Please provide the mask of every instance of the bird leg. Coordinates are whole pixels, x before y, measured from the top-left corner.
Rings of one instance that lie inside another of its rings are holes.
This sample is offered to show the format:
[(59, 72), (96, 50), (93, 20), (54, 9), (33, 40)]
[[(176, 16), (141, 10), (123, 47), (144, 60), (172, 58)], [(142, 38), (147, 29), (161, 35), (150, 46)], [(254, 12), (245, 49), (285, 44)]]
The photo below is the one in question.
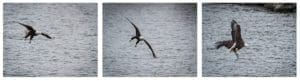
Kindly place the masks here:
[(135, 36), (131, 38), (130, 42), (137, 37)]
[(235, 52), (235, 54), (237, 58), (235, 61), (238, 61), (239, 57), (238, 53)]
[(26, 38), (23, 40), (25, 40), (31, 35), (27, 34), (24, 38)]
[(32, 35), (31, 34), (29, 41), (30, 39), (29, 43), (31, 43), (31, 39), (32, 40), (34, 36)]
[(236, 53), (239, 49), (237, 48), (235, 48)]
[(236, 46), (236, 42), (235, 42), (230, 49), (230, 51), (231, 53)]
[(140, 41), (141, 40), (137, 40), (135, 47), (137, 46), (137, 45)]

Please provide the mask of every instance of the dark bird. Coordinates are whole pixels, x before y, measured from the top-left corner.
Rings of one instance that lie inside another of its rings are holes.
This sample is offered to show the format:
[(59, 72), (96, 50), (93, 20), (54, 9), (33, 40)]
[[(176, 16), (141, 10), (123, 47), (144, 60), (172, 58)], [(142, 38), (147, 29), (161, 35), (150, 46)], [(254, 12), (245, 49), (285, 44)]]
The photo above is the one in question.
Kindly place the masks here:
[(133, 26), (135, 28), (136, 32), (136, 36), (133, 36), (130, 41), (134, 40), (132, 39), (137, 39), (137, 41), (135, 46), (136, 48), (137, 44), (141, 41), (144, 41), (151, 51), (154, 58), (156, 58), (156, 56), (150, 44), (147, 40), (144, 39), (136, 25), (127, 18), (126, 18)]
[(29, 44), (30, 42), (31, 44), (31, 40), (32, 40), (34, 36), (42, 35), (50, 39), (51, 39), (53, 38), (48, 35), (42, 32), (38, 32), (31, 26), (21, 23), (18, 22), (19, 24), (27, 28), (26, 34), (24, 38), (25, 38), (25, 41), (29, 36), (30, 38)]
[(229, 40), (216, 42), (216, 48), (218, 49), (223, 46), (224, 46), (230, 50), (230, 52), (234, 52), (237, 58), (238, 61), (239, 57), (239, 56), (237, 52), (239, 50), (245, 46), (245, 44), (242, 38), (241, 33), (240, 25), (234, 20), (232, 20), (231, 23), (231, 30), (232, 28), (231, 34), (232, 36), (232, 40)]

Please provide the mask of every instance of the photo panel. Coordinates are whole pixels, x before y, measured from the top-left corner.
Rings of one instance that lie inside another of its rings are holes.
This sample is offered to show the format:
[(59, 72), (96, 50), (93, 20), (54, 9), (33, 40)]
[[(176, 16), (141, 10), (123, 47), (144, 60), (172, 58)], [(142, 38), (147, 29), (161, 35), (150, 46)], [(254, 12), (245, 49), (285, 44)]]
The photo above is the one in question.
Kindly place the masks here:
[(202, 6), (202, 76), (205, 77), (296, 77), (296, 17), (296, 3), (203, 3)]
[(97, 16), (97, 3), (4, 3), (3, 16), (4, 21), (3, 34), (3, 64), (3, 76), (6, 77), (96, 77), (98, 72), (97, 71), (98, 67), (97, 62), (98, 62), (97, 57)]
[(197, 3), (103, 3), (103, 76), (106, 77), (197, 77), (197, 8)]

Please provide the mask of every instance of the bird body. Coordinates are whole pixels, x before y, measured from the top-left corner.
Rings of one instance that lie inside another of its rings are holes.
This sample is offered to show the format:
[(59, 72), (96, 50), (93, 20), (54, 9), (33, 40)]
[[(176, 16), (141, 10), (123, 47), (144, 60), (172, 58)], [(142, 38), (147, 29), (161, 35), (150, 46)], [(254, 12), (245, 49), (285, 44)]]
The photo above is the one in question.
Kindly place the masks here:
[(131, 21), (127, 18), (126, 19), (133, 25), (134, 29), (135, 27), (136, 35), (131, 38), (130, 41), (134, 40), (132, 39), (137, 39), (135, 47), (137, 46), (137, 45), (140, 41), (144, 41), (151, 51), (153, 56), (153, 58), (157, 58), (154, 51), (153, 50), (153, 49), (148, 41), (144, 39), (144, 38), (141, 34), (137, 26)]
[(238, 60), (239, 58), (237, 51), (241, 49), (245, 46), (245, 44), (242, 38), (241, 33), (240, 25), (234, 20), (232, 20), (231, 23), (231, 30), (232, 28), (231, 34), (232, 36), (232, 40), (221, 41), (214, 43), (216, 44), (216, 48), (218, 49), (223, 46), (224, 46), (230, 50), (230, 52), (234, 52)]
[(25, 27), (26, 27), (27, 31), (26, 30), (26, 34), (24, 38), (25, 38), (25, 40), (29, 37), (30, 37), (29, 42), (30, 43), (31, 43), (31, 39), (32, 40), (34, 36), (42, 35), (50, 39), (51, 39), (53, 38), (49, 36), (49, 35), (42, 32), (36, 31), (32, 26), (28, 25), (18, 22), (19, 24)]

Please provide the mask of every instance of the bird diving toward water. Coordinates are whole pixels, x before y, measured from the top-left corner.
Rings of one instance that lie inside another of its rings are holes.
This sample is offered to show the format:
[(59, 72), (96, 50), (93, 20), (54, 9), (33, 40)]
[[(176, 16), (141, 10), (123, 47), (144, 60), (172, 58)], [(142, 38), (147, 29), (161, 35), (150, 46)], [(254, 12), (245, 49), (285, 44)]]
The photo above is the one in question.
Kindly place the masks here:
[(126, 18), (133, 26), (135, 28), (136, 32), (136, 36), (134, 36), (129, 40), (132, 41), (133, 39), (137, 39), (137, 41), (135, 46), (136, 48), (137, 44), (141, 41), (144, 41), (151, 51), (154, 58), (156, 58), (156, 56), (150, 44), (147, 40), (144, 39), (136, 25), (131, 21), (127, 18)]
[(29, 37), (30, 37), (29, 42), (30, 43), (31, 43), (31, 39), (32, 40), (34, 36), (42, 35), (50, 39), (51, 39), (53, 38), (48, 35), (42, 32), (39, 32), (37, 31), (31, 26), (18, 22), (19, 24), (25, 27), (26, 27), (27, 31), (26, 30), (26, 34), (24, 38), (25, 38), (25, 40)]
[(223, 46), (224, 46), (230, 50), (230, 52), (234, 52), (237, 58), (236, 60), (240, 59), (239, 58), (239, 56), (237, 52), (237, 51), (246, 46), (242, 38), (241, 33), (241, 29), (239, 24), (234, 20), (231, 21), (231, 26), (232, 32), (231, 30), (232, 40), (228, 40), (216, 42), (215, 45), (216, 43), (216, 48), (218, 49)]

